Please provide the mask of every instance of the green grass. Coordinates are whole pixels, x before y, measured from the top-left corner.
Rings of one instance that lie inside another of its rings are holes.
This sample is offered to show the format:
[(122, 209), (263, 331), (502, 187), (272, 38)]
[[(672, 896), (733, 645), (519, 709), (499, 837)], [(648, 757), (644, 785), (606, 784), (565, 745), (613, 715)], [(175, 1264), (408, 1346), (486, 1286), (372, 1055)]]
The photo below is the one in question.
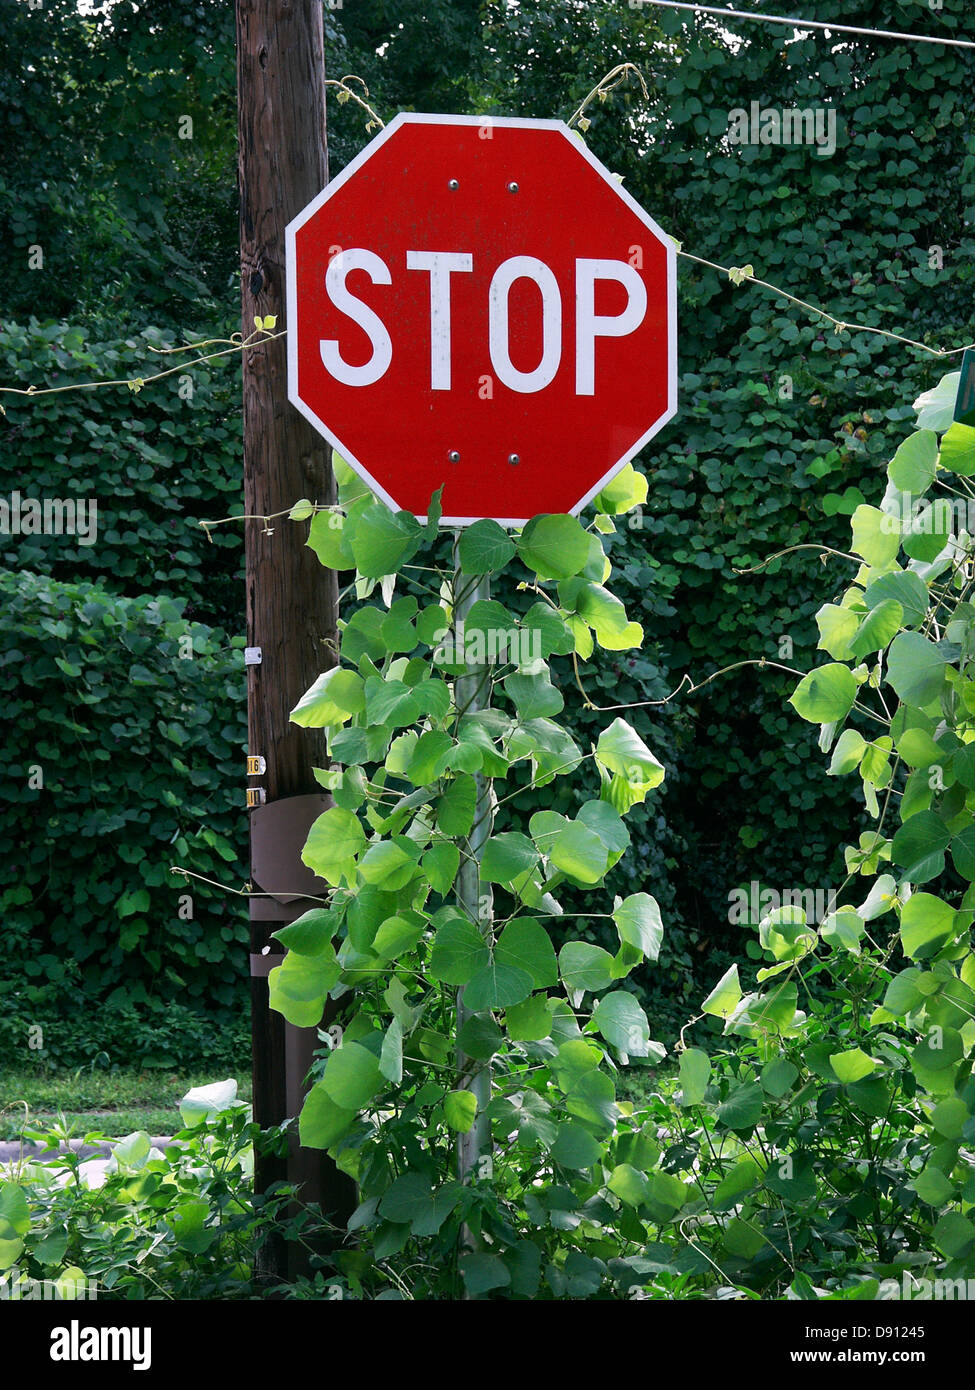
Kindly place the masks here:
[[(59, 1071), (9, 1067), (0, 1069), (0, 1140), (17, 1140), (25, 1126), (42, 1129), (62, 1113), (69, 1122), (74, 1122), (77, 1136), (95, 1130), (117, 1138), (138, 1129), (154, 1135), (166, 1135), (181, 1127), (177, 1102), (193, 1087), (225, 1079), (225, 1072), (177, 1072), (80, 1069)], [(239, 1098), (250, 1101), (251, 1093), (250, 1075), (237, 1075)]]

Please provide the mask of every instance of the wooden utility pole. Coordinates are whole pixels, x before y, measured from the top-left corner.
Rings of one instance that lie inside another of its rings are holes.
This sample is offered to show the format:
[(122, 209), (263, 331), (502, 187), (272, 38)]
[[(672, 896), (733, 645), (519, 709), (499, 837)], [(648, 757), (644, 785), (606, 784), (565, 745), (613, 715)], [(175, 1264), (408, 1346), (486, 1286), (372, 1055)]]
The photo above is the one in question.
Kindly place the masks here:
[[(326, 763), (322, 734), (290, 724), (289, 713), (318, 675), (335, 663), (337, 646), (337, 575), (323, 568), (295, 524), (281, 518), (245, 521), (246, 619), (248, 651), (248, 803), (251, 809), (251, 884), (256, 895), (251, 901), (251, 968), (254, 1119), (264, 1128), (298, 1114), (305, 1077), (318, 1042), (316, 1029), (296, 1029), (268, 1008), (267, 974), (282, 949), (269, 935), (304, 912), (322, 886), (299, 860), (310, 823), (328, 804), (311, 770)], [(322, 0), (236, 0), (242, 325), (245, 337), (253, 331), (255, 317), (277, 316), (276, 332), (285, 327), (285, 226), (327, 183)], [(282, 337), (243, 352), (244, 509), (249, 517), (272, 517), (304, 497), (324, 503), (334, 500), (329, 446), (288, 402), (286, 340)], [(299, 1149), (295, 1133), (287, 1159), (257, 1158), (254, 1190), (263, 1191), (274, 1181), (301, 1183), (301, 1200), (319, 1203), (325, 1213), (341, 1218), (350, 1210), (350, 1181), (320, 1152)], [(272, 1243), (262, 1261), (267, 1274), (285, 1275), (285, 1251)]]

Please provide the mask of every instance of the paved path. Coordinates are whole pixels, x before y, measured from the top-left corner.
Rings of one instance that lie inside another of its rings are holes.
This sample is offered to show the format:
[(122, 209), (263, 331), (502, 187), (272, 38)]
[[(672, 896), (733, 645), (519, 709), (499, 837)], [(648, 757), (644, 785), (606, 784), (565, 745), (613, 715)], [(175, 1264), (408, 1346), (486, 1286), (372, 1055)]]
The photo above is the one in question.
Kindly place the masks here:
[[(60, 1181), (68, 1180), (68, 1171), (58, 1160), (58, 1155), (71, 1151), (81, 1158), (79, 1169), (82, 1179), (87, 1185), (96, 1187), (102, 1185), (112, 1150), (111, 1142), (87, 1144), (80, 1140), (72, 1140), (66, 1145), (62, 1144), (57, 1151), (44, 1149), (39, 1145), (9, 1141), (0, 1141), (0, 1171), (23, 1160), (42, 1163), (56, 1169), (61, 1168)], [(162, 1150), (170, 1142), (170, 1137), (151, 1137), (152, 1146)]]

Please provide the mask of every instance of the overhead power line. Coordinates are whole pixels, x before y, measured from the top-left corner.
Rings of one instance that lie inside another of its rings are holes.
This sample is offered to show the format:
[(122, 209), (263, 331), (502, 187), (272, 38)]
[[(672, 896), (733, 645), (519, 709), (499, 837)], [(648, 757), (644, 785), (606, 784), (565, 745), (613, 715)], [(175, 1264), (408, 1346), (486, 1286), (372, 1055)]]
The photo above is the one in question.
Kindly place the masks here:
[(689, 3), (684, 0), (640, 0), (640, 4), (650, 4), (674, 9), (705, 13), (725, 18), (742, 19), (789, 26), (798, 31), (813, 29), (916, 42), (938, 44), (949, 47), (975, 49), (975, 42), (920, 34), (858, 27), (836, 23), (784, 17)]

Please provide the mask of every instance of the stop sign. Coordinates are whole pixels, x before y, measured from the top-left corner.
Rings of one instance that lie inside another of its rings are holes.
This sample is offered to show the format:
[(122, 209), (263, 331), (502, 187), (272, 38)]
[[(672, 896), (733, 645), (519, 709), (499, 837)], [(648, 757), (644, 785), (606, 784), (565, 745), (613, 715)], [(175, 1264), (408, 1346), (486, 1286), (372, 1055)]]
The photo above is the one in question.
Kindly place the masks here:
[(578, 512), (676, 411), (676, 284), (674, 244), (563, 122), (400, 114), (287, 227), (289, 398), (389, 506), (425, 517), (432, 493), (442, 486), (443, 524), (461, 525), (486, 517), (517, 526), (539, 513)]

